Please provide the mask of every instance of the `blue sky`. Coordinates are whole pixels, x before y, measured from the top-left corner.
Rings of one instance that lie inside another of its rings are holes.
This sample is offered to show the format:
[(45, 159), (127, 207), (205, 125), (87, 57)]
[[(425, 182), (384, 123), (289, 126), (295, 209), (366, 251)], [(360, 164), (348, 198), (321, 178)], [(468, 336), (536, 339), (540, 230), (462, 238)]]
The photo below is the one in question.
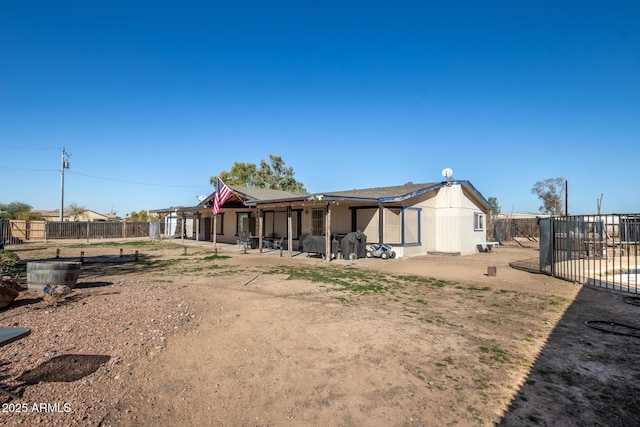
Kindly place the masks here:
[(638, 160), (640, 148), (640, 1), (344, 1), (338, 2), (276, 1), (3, 1), (0, 10), (0, 203), (24, 202), (39, 210), (60, 208), (60, 157), (63, 146), (72, 155), (65, 176), (65, 206), (73, 202), (102, 213), (113, 210), (122, 216), (132, 211), (196, 204), (198, 195), (212, 192), (208, 179), (238, 161), (258, 163), (272, 154), (280, 155), (310, 192), (318, 192), (439, 181), (443, 167), (453, 168), (455, 179), (469, 180), (487, 198), (496, 196), (503, 212), (537, 212), (541, 202), (530, 190), (537, 181), (561, 176), (569, 181), (569, 211), (573, 214), (595, 213), (601, 193), (603, 213), (640, 213)]

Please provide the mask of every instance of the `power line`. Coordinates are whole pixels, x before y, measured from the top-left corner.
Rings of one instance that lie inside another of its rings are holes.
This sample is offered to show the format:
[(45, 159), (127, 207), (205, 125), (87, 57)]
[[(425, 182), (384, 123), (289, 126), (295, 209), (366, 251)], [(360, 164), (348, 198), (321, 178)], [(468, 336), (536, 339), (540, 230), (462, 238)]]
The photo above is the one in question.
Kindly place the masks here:
[(132, 181), (123, 180), (119, 179), (102, 177), (76, 172), (66, 171), (69, 173), (76, 175), (84, 176), (92, 178), (110, 181), (131, 184), (147, 186), (163, 187), (180, 188), (202, 188), (206, 185), (176, 185), (164, 184), (144, 183)]
[(54, 150), (58, 151), (60, 149), (56, 147), (39, 147), (9, 146), (4, 146), (0, 145), (0, 149), (11, 149), (16, 150), (43, 151)]
[(26, 168), (22, 168), (10, 167), (0, 166), (0, 169), (17, 170), (23, 171), (42, 172), (59, 172), (59, 169), (40, 169)]
[[(73, 172), (67, 169), (66, 173), (71, 174), (88, 177), (101, 180), (131, 184), (137, 185), (158, 187), (171, 188), (199, 188), (210, 187), (205, 185), (180, 185), (168, 184), (146, 183), (124, 180), (120, 179), (97, 176), (78, 172)], [(0, 169), (13, 170), (19, 171), (34, 172), (60, 172), (60, 169), (42, 169), (24, 168), (20, 168), (0, 166)]]

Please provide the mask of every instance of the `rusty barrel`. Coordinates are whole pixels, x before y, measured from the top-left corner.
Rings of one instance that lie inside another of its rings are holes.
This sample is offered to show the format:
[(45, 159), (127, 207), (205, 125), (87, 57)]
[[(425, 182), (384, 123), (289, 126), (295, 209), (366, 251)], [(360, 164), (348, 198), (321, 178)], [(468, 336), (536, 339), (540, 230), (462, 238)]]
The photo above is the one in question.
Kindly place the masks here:
[(27, 262), (27, 280), (28, 290), (33, 291), (38, 291), (43, 292), (47, 286), (50, 288), (57, 285), (65, 285), (70, 288), (74, 288), (76, 284), (82, 263), (78, 262), (58, 261), (39, 261), (37, 262)]

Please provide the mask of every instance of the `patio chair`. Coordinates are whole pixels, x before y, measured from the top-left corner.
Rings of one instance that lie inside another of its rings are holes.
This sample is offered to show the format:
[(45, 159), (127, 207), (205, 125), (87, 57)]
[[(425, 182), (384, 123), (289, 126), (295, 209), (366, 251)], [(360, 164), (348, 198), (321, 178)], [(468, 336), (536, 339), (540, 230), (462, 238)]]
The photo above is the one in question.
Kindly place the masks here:
[(251, 241), (250, 234), (247, 232), (243, 232), (241, 235), (241, 241), (240, 241), (242, 248), (245, 253), (250, 247), (251, 249)]
[(278, 241), (274, 241), (272, 246), (274, 250), (275, 249), (284, 249), (283, 244), (284, 237), (281, 237)]

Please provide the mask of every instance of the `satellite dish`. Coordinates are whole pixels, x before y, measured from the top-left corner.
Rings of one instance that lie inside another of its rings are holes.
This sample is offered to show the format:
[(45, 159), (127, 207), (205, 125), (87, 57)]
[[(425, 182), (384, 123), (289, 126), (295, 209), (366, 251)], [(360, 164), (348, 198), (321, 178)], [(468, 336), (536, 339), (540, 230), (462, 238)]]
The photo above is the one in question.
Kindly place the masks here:
[(204, 195), (201, 195), (197, 196), (197, 199), (201, 202), (205, 200), (206, 198), (206, 196)]
[(450, 168), (445, 168), (446, 169), (443, 169), (442, 174), (446, 179), (447, 183), (447, 187), (448, 186), (452, 185), (453, 177), (453, 170)]

